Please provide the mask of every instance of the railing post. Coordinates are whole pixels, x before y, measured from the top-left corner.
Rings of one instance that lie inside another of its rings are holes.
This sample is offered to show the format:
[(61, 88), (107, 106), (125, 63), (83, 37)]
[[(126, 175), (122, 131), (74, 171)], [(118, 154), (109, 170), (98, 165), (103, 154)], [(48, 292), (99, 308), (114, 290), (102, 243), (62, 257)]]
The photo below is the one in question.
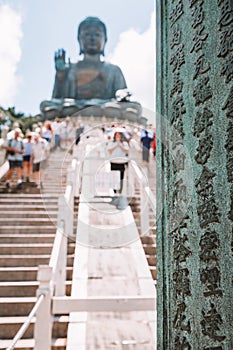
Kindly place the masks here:
[[(128, 176), (129, 177), (128, 180), (128, 194), (132, 197), (136, 196), (135, 195), (135, 178), (134, 171), (132, 163), (132, 161), (129, 161), (128, 166), (129, 171)], [(131, 184), (131, 188), (129, 188), (130, 186)]]
[(74, 192), (74, 196), (78, 197), (80, 194), (81, 184), (82, 178), (81, 174), (82, 170), (82, 165), (83, 165), (82, 161), (78, 160), (80, 161), (77, 161), (76, 168), (75, 186)]
[(39, 266), (38, 274), (37, 278), (39, 282), (39, 287), (37, 291), (37, 298), (42, 294), (45, 296), (36, 314), (36, 320), (34, 330), (35, 350), (51, 350), (52, 328), (51, 303), (51, 292), (50, 283), (52, 276), (52, 269), (47, 265), (45, 266)]
[[(68, 240), (67, 235), (64, 234), (64, 230), (59, 228), (56, 234), (58, 238), (55, 243), (56, 246), (59, 251), (57, 258), (55, 262), (56, 269), (55, 270), (53, 269), (54, 276), (53, 281), (55, 284), (55, 296), (62, 296), (66, 295), (66, 272), (67, 256), (67, 252)], [(59, 243), (56, 245), (57, 241)]]
[(144, 235), (149, 233), (150, 224), (149, 223), (149, 201), (145, 190), (146, 184), (143, 176), (140, 181), (140, 221), (141, 231), (141, 235)]
[(64, 221), (64, 234), (66, 234), (68, 236), (73, 236), (73, 220), (74, 222), (73, 213), (73, 201), (72, 199), (72, 204), (69, 203), (64, 195), (60, 195), (58, 205), (58, 220), (57, 218), (58, 226), (59, 228), (59, 223), (60, 223)]

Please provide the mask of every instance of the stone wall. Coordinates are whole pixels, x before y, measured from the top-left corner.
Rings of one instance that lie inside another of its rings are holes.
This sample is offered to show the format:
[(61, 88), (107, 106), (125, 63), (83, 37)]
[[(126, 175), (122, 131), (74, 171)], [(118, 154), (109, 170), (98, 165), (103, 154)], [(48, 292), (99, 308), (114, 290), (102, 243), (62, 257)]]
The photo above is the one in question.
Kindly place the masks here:
[(157, 214), (158, 325), (158, 350), (233, 350), (233, 161), (233, 0), (158, 0), (156, 4), (157, 48)]

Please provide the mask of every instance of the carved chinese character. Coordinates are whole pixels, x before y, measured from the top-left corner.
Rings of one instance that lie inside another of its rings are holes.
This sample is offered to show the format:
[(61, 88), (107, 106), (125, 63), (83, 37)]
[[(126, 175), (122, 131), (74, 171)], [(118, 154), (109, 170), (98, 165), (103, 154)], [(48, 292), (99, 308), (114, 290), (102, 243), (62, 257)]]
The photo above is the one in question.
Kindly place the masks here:
[(180, 203), (176, 202), (172, 209), (172, 211), (170, 217), (170, 223), (169, 221), (171, 231), (172, 231), (179, 226), (181, 222), (185, 216), (187, 209), (188, 208), (183, 208)]
[(173, 164), (174, 172), (175, 173), (185, 169), (185, 163), (186, 157), (185, 153), (180, 150), (178, 150), (173, 160)]
[(185, 314), (186, 308), (186, 304), (183, 302), (177, 306), (176, 314), (173, 323), (173, 327), (180, 330), (185, 331), (187, 331), (189, 334), (191, 331), (190, 321), (187, 321), (186, 318), (187, 318)]
[(181, 202), (187, 203), (188, 198), (187, 197), (187, 186), (183, 184), (183, 180), (182, 178), (178, 180), (174, 185), (173, 199), (173, 203), (177, 203), (181, 204)]
[(179, 0), (178, 4), (173, 8), (169, 17), (169, 18), (171, 21), (171, 25), (175, 25), (173, 24), (180, 18), (183, 13), (183, 4), (182, 0)]
[(212, 261), (216, 262), (217, 260), (217, 256), (216, 252), (219, 246), (220, 241), (219, 240), (217, 233), (215, 231), (211, 231), (207, 230), (201, 239), (199, 246), (200, 244), (201, 251), (199, 255), (201, 260), (207, 263)]
[(218, 336), (218, 332), (222, 329), (220, 327), (223, 323), (221, 315), (217, 311), (215, 306), (212, 302), (210, 305), (210, 309), (207, 311), (202, 310), (202, 314), (203, 318), (201, 322), (202, 329), (202, 333), (207, 336), (216, 341), (222, 341), (227, 337), (219, 335)]
[(208, 226), (209, 224), (214, 223), (219, 223), (219, 214), (220, 216), (214, 197), (206, 202), (202, 203), (197, 206), (197, 211), (201, 228), (204, 228)]
[(172, 71), (175, 72), (175, 71), (180, 69), (181, 66), (185, 63), (184, 54), (184, 49), (183, 51), (184, 46), (182, 43), (177, 49), (173, 56), (171, 57), (170, 61), (170, 65), (173, 65), (173, 67)]
[(226, 101), (223, 107), (221, 108), (224, 110), (228, 109), (227, 116), (229, 117), (233, 117), (233, 85), (232, 85), (228, 96)]
[(211, 199), (214, 194), (213, 187), (213, 183), (212, 179), (216, 176), (216, 173), (208, 168), (204, 166), (200, 177), (196, 182), (195, 185), (196, 186), (198, 195), (200, 196), (203, 201), (206, 200)]
[(201, 281), (206, 287), (206, 291), (204, 291), (204, 296), (208, 297), (209, 296), (222, 296), (222, 291), (220, 287), (220, 279), (221, 277), (219, 268), (216, 266), (212, 267), (208, 267), (204, 269), (202, 269), (200, 276)]
[(206, 59), (204, 55), (205, 54), (201, 54), (194, 63), (195, 67), (195, 72), (193, 78), (194, 81), (196, 79), (198, 75), (201, 75), (205, 73), (210, 69), (210, 65), (208, 61)]
[(224, 27), (232, 23), (233, 21), (233, 5), (232, 0), (226, 0), (223, 2), (223, 6), (221, 8), (221, 16), (218, 22), (218, 23), (220, 26), (220, 28)]
[(181, 131), (182, 132), (181, 134), (178, 132), (174, 126), (175, 125), (172, 125), (171, 138), (170, 138), (172, 146), (172, 149), (174, 149), (180, 145), (183, 145), (184, 144), (183, 135), (184, 137), (183, 127)]
[(186, 109), (184, 101), (182, 96), (178, 96), (174, 101), (172, 105), (172, 109), (171, 124), (172, 124), (179, 119), (181, 119), (182, 114), (184, 114), (186, 113)]
[(205, 78), (200, 79), (198, 83), (196, 85), (193, 92), (193, 95), (195, 99), (195, 104), (196, 106), (203, 103), (212, 97), (212, 91), (210, 86), (208, 85), (209, 81), (209, 77), (205, 77)]
[(174, 290), (175, 297), (181, 296), (183, 297), (186, 295), (191, 295), (190, 287), (189, 272), (187, 268), (183, 268), (183, 269), (178, 266), (176, 270), (173, 274)]
[(208, 130), (212, 125), (213, 123), (213, 114), (208, 108), (204, 107), (205, 108), (201, 111), (202, 110), (197, 111), (194, 122), (193, 129), (193, 135), (197, 137), (200, 137), (201, 133)]
[(229, 83), (232, 79), (233, 81), (233, 55), (231, 56), (226, 59), (225, 60), (222, 67), (221, 74), (222, 75), (226, 76), (226, 83)]
[(195, 34), (193, 38), (194, 45), (193, 46), (190, 51), (192, 54), (193, 50), (195, 52), (197, 52), (202, 49), (203, 43), (206, 39), (208, 36), (208, 34), (202, 34), (203, 30), (204, 30), (204, 26), (201, 26), (197, 32)]
[(202, 23), (204, 18), (203, 5), (203, 0), (198, 4), (197, 5), (192, 11), (192, 14), (193, 18), (192, 27), (195, 28), (200, 24)]
[(175, 340), (175, 350), (192, 350), (192, 348), (190, 344), (186, 338), (187, 337), (183, 337), (181, 340), (181, 337), (177, 336)]
[(186, 234), (184, 237), (179, 238), (175, 238), (174, 243), (174, 258), (176, 262), (177, 263), (179, 264), (187, 260), (188, 256), (190, 256), (192, 252), (191, 251), (186, 245), (186, 243), (188, 240), (188, 238)]
[(213, 148), (213, 138), (211, 134), (207, 135), (199, 140), (199, 144), (196, 150), (197, 150), (197, 153), (194, 158), (198, 164), (202, 164), (202, 165), (206, 164), (211, 154), (211, 152)]
[(199, 1), (200, 0), (189, 0), (190, 6), (191, 9), (192, 7), (195, 3)]
[(228, 29), (222, 32), (220, 36), (220, 47), (218, 53), (218, 57), (224, 57), (233, 50), (233, 28), (228, 28)]
[(172, 96), (176, 93), (181, 93), (183, 88), (183, 82), (180, 78), (180, 76), (179, 72), (174, 74), (173, 86), (170, 94), (170, 97), (174, 97)]
[(181, 40), (181, 31), (178, 25), (174, 26), (172, 33), (170, 46), (172, 50), (175, 47), (173, 46), (178, 46), (180, 44)]

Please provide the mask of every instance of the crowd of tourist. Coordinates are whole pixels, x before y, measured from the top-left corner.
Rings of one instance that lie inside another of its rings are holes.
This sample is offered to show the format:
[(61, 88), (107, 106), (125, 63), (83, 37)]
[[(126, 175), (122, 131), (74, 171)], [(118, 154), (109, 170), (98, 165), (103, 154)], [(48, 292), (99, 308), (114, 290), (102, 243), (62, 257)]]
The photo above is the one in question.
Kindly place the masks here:
[[(50, 153), (56, 149), (65, 150), (72, 149), (73, 146), (79, 144), (82, 135), (87, 140), (90, 136), (90, 132), (93, 128), (88, 125), (84, 125), (79, 121), (73, 118), (67, 117), (63, 120), (57, 117), (54, 121), (46, 121), (33, 125), (32, 130), (27, 130), (24, 136), (18, 123), (14, 123), (12, 130), (9, 131), (4, 142), (3, 147), (6, 151), (6, 158), (9, 162), (9, 170), (6, 176), (6, 187), (10, 188), (14, 170), (16, 170), (17, 182), (17, 187), (20, 188), (23, 181), (32, 182), (32, 186), (39, 188), (43, 187), (44, 173), (44, 169), (48, 166)], [(121, 124), (119, 127), (117, 123), (109, 125), (105, 124), (98, 128), (106, 145), (106, 151), (110, 158), (111, 170), (119, 170), (121, 179), (123, 181), (125, 167), (130, 147), (135, 146), (142, 152), (142, 161), (147, 165), (150, 160), (150, 156), (156, 157), (156, 136), (155, 127), (151, 124), (146, 128), (143, 129)]]

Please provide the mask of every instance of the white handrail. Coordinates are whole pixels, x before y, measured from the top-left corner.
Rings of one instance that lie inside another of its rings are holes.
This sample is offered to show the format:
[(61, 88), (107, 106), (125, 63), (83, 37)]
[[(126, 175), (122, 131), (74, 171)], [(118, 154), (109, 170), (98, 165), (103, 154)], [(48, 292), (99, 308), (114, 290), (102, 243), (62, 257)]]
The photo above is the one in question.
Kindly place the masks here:
[(33, 308), (28, 316), (26, 320), (17, 333), (13, 339), (11, 344), (8, 346), (6, 350), (13, 350), (16, 344), (22, 337), (26, 331), (30, 324), (32, 320), (40, 306), (45, 296), (44, 294), (41, 294), (38, 298)]
[(148, 232), (150, 228), (149, 221), (149, 209), (148, 204), (151, 207), (153, 212), (154, 216), (156, 216), (156, 199), (149, 186), (146, 186), (145, 176), (138, 166), (134, 160), (130, 160), (130, 165), (132, 168), (134, 173), (130, 173), (133, 179), (133, 184), (134, 182), (134, 175), (136, 175), (136, 180), (138, 181), (140, 188), (141, 195), (140, 198), (140, 205), (141, 209), (140, 218), (141, 234), (147, 233)]

